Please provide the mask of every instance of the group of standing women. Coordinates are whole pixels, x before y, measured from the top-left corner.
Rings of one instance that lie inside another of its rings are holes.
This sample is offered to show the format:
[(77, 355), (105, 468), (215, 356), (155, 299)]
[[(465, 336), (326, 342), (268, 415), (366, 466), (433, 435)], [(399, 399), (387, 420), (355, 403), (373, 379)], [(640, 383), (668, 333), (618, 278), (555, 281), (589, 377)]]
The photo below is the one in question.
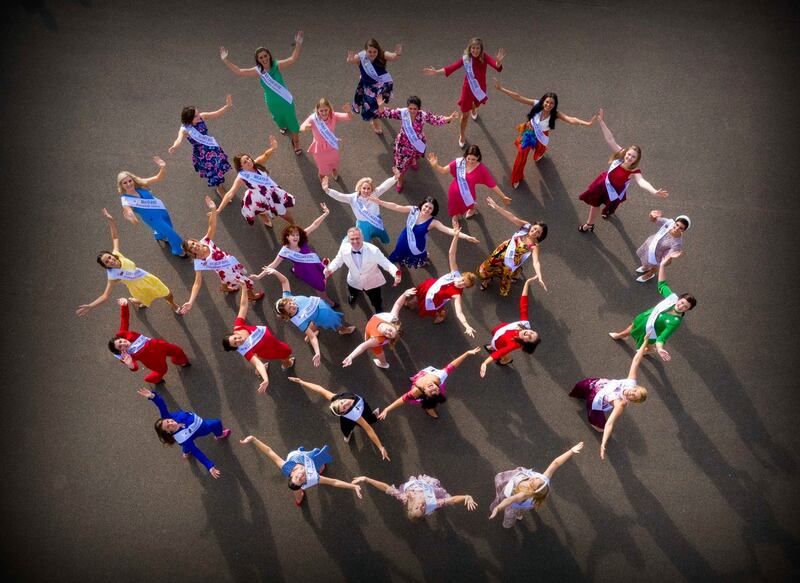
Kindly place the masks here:
[[(392, 242), (380, 213), (384, 208), (407, 217), (388, 259), (399, 268), (415, 269), (428, 265), (427, 236), (434, 230), (450, 237), (447, 272), (403, 291), (390, 312), (377, 312), (365, 324), (363, 339), (340, 364), (345, 368), (356, 364), (360, 355), (368, 351), (375, 367), (390, 368), (386, 353), (401, 338), (401, 312), (407, 307), (439, 324), (444, 322), (450, 302), (467, 337), (477, 332), (468, 322), (461, 294), (476, 285), (485, 292), (497, 278), (500, 297), (510, 296), (514, 282), (523, 280), (518, 321), (497, 323), (485, 344), (463, 352), (441, 368), (431, 364), (410, 376), (410, 388), (382, 409), (371, 407), (364, 395), (345, 389), (336, 392), (293, 375), (288, 380), (324, 400), (339, 424), (346, 443), (360, 426), (383, 460), (390, 461), (388, 450), (375, 428), (405, 403), (417, 406), (432, 419), (439, 418), (437, 407), (447, 401), (446, 382), (466, 360), (484, 350), (489, 353), (474, 375), (485, 378), (491, 365), (510, 366), (516, 350), (531, 355), (543, 339), (531, 322), (531, 283), (547, 291), (541, 264), (541, 246), (548, 234), (548, 224), (518, 217), (488, 196), (485, 203), (514, 226), (513, 234), (501, 242), (473, 272), (461, 272), (456, 256), (460, 239), (476, 245), (481, 241), (463, 232), (461, 222), (478, 213), (478, 185), (491, 189), (505, 206), (511, 202), (482, 160), (481, 149), (467, 140), (467, 124), (488, 101), (486, 70), (504, 71), (505, 49), (489, 56), (481, 39), (472, 38), (457, 61), (443, 68), (425, 67), (423, 74), (450, 76), (463, 68), (464, 76), (457, 110), (445, 117), (422, 109), (422, 99), (411, 94), (404, 107), (390, 108), (395, 83), (386, 66), (402, 56), (402, 44), (387, 52), (372, 38), (360, 52), (348, 51), (346, 61), (360, 69), (354, 97), (339, 112), (322, 96), (302, 123), (298, 123), (295, 100), (282, 74), (299, 60), (304, 34), (297, 32), (290, 57), (276, 60), (268, 48), (256, 48), (253, 67), (243, 69), (231, 62), (224, 46), (219, 51), (221, 60), (236, 76), (258, 78), (269, 111), (280, 132), (289, 136), (295, 155), (303, 155), (299, 134), (310, 130), (314, 138), (307, 151), (314, 157), (323, 193), (349, 206), (364, 241)], [(118, 227), (109, 211), (102, 209), (111, 231), (112, 251), (100, 251), (96, 261), (106, 270), (107, 282), (103, 295), (76, 310), (81, 316), (110, 298), (113, 283), (126, 284), (131, 298), (120, 298), (120, 328), (107, 345), (112, 354), (134, 372), (140, 362), (151, 371), (144, 381), (162, 384), (169, 365), (189, 366), (191, 360), (179, 346), (129, 330), (129, 304), (141, 310), (160, 298), (180, 317), (190, 312), (204, 281), (203, 271), (215, 272), (223, 293), (239, 293), (239, 308), (231, 330), (220, 331), (223, 350), (238, 353), (251, 365), (260, 381), (255, 389), (261, 394), (269, 388), (268, 361), (277, 360), (285, 372), (296, 367), (294, 348), (274, 336), (266, 324), (247, 323), (249, 305), (266, 297), (254, 282), (273, 275), (283, 289), (274, 306), (278, 317), (297, 326), (313, 353), (312, 365), (322, 365), (320, 334), (323, 328), (350, 335), (357, 327), (345, 321), (327, 287), (328, 263), (311, 245), (311, 238), (331, 211), (320, 202), (321, 214), (305, 228), (297, 226), (292, 210), (303, 202), (279, 186), (265, 165), (279, 146), (275, 136), (259, 156), (241, 153), (232, 158), (236, 176), (230, 188), (223, 186), (232, 163), (205, 123), (226, 113), (234, 102), (229, 94), (220, 110), (203, 112), (192, 106), (182, 109), (177, 137), (168, 150), (172, 155), (185, 138), (191, 145), (193, 168), (219, 196), (220, 204), (205, 196), (208, 220), (205, 236), (186, 239), (177, 233), (165, 204), (148, 189), (166, 176), (166, 162), (155, 155), (158, 174), (144, 179), (124, 170), (116, 178), (124, 218), (132, 223), (144, 222), (175, 256), (192, 258), (195, 277), (188, 299), (180, 305), (164, 282), (121, 254)], [(657, 275), (661, 302), (640, 314), (623, 330), (609, 334), (616, 341), (632, 336), (638, 347), (625, 379), (587, 378), (577, 382), (569, 395), (584, 400), (589, 426), (601, 432), (600, 457), (605, 458), (609, 438), (628, 404), (644, 402), (649, 392), (636, 381), (644, 355), (652, 348), (665, 361), (672, 359), (664, 345), (697, 302), (693, 295), (673, 293), (666, 281), (666, 267), (683, 252), (682, 235), (692, 224), (685, 214), (672, 219), (655, 209), (648, 216), (659, 228), (638, 249), (637, 281), (643, 284)], [(587, 121), (561, 113), (557, 94), (548, 91), (539, 99), (527, 98), (495, 81), (494, 89), (531, 108), (517, 128), (516, 155), (510, 179), (512, 190), (520, 185), (529, 153), (536, 162), (546, 154), (557, 120), (586, 128), (598, 123), (612, 152), (609, 165), (578, 198), (592, 207), (580, 232), (594, 231), (596, 216), (611, 217), (625, 199), (630, 179), (657, 197), (667, 197), (666, 190), (654, 188), (641, 174), (642, 149), (636, 145), (622, 148), (606, 125), (602, 108)], [(396, 486), (362, 475), (346, 481), (322, 475), (334, 460), (327, 445), (309, 450), (299, 446), (282, 457), (254, 435), (240, 441), (255, 446), (285, 474), (298, 506), (304, 503), (306, 490), (318, 484), (351, 490), (361, 499), (363, 483), (400, 500), (411, 520), (423, 517), (444, 506), (463, 505), (473, 511), (478, 505), (469, 494), (451, 495), (436, 478), (421, 473)], [(383, 133), (379, 120), (396, 119), (402, 127), (395, 139), (392, 173), (379, 184), (368, 177), (361, 178), (351, 194), (331, 187), (339, 178), (341, 140), (336, 133), (337, 124), (350, 121), (356, 113), (379, 135)], [(252, 275), (239, 260), (215, 243), (218, 216), (244, 187), (240, 211), (250, 225), (258, 218), (268, 228), (276, 216), (286, 223), (273, 261)], [(542, 473), (522, 466), (496, 474), (489, 519), (503, 511), (503, 527), (512, 528), (527, 510), (539, 508), (549, 494), (554, 471), (583, 449), (582, 441), (555, 458)], [(194, 442), (209, 433), (222, 440), (232, 433), (217, 419), (204, 419), (195, 412), (169, 411), (157, 392), (141, 388), (138, 393), (158, 407), (155, 431), (164, 444), (180, 443), (185, 457), (195, 456), (215, 479), (222, 474)], [(451, 227), (439, 220), (439, 201), (429, 196), (407, 205), (382, 198), (393, 187), (401, 193), (408, 170), (415, 170), (424, 156), (434, 171), (452, 177), (446, 200)], [(463, 153), (444, 166), (427, 147), (424, 125), (441, 126), (460, 119), (458, 143)], [(318, 294), (306, 297), (293, 292), (289, 279), (277, 269), (287, 261), (294, 276)], [(524, 279), (523, 266), (530, 258), (535, 276)]]

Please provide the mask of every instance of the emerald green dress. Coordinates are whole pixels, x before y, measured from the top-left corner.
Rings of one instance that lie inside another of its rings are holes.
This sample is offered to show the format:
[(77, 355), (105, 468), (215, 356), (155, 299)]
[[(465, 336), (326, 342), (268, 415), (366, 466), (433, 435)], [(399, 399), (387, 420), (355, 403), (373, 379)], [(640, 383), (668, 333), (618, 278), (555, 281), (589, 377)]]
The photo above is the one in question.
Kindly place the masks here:
[[(296, 114), (294, 102), (289, 103), (282, 97), (269, 88), (259, 76), (259, 81), (264, 91), (264, 98), (268, 108), (276, 124), (282, 129), (286, 129), (292, 133), (299, 133), (299, 125)], [(274, 61), (269, 72), (270, 76), (276, 81), (285, 87), (286, 85), (280, 72), (277, 61)]]
[[(677, 315), (671, 313), (667, 310), (659, 315), (655, 323), (656, 339), (649, 339), (650, 345), (657, 342), (663, 344), (674, 332), (679, 327), (683, 320), (683, 314)], [(654, 308), (650, 308), (635, 317), (631, 331), (631, 336), (635, 340), (637, 348), (641, 346), (644, 339), (647, 335), (646, 328), (647, 321)], [(658, 286), (659, 293), (665, 298), (673, 293), (665, 281), (659, 281)]]

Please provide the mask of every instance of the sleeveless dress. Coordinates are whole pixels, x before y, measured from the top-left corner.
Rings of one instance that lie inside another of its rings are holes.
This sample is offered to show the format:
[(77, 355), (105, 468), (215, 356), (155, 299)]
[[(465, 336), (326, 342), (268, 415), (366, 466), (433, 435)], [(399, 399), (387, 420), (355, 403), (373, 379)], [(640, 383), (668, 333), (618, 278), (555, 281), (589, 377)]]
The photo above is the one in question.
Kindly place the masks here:
[[(157, 277), (148, 273), (141, 278), (133, 280), (112, 280), (115, 281), (123, 281), (132, 297), (148, 307), (156, 299), (168, 296), (171, 292), (164, 283)], [(128, 271), (134, 271), (137, 269), (135, 263), (118, 252), (115, 256), (119, 259), (122, 265), (122, 269)]]
[[(294, 102), (289, 103), (267, 86), (259, 76), (259, 82), (264, 91), (264, 97), (265, 101), (274, 121), (279, 128), (286, 129), (290, 132), (295, 133), (299, 133), (299, 125), (296, 114)], [(270, 76), (281, 85), (286, 86), (278, 66), (277, 61), (273, 61), (272, 66), (269, 72)], [(261, 69), (259, 64), (257, 69), (260, 74)]]
[[(199, 177), (206, 179), (209, 186), (214, 187), (224, 183), (225, 179), (225, 174), (232, 168), (225, 153), (219, 146), (207, 146), (193, 140), (188, 134), (187, 139), (191, 143), (193, 148), (192, 159), (195, 171), (201, 176)], [(201, 119), (194, 127), (200, 133), (204, 135), (208, 135), (208, 131), (205, 121)]]
[[(434, 317), (439, 313), (436, 311), (430, 311), (425, 306), (425, 298), (429, 289), (437, 280), (437, 278), (431, 278), (419, 284), (416, 288), (417, 291), (416, 296), (418, 301), (417, 306), (417, 310), (420, 317)], [(454, 283), (449, 283), (442, 286), (434, 296), (434, 304), (438, 305), (444, 301), (448, 302), (455, 297), (461, 295), (463, 290), (456, 287)], [(445, 309), (446, 303), (441, 309)]]
[[(286, 259), (292, 263), (291, 271), (296, 277), (309, 285), (319, 292), (324, 292), (326, 288), (326, 284), (324, 274), (324, 270), (325, 266), (321, 263), (307, 263), (295, 262), (290, 259)], [(307, 244), (300, 246), (300, 252), (304, 254), (314, 253), (314, 249)]]
[(409, 268), (418, 268), (427, 265), (429, 261), (426, 246), (426, 241), (428, 230), (433, 218), (432, 216), (430, 219), (414, 226), (413, 231), (417, 248), (422, 252), (418, 255), (414, 255), (409, 246), (407, 232), (405, 228), (399, 234), (395, 248), (389, 257), (389, 260), (394, 263), (398, 263)]

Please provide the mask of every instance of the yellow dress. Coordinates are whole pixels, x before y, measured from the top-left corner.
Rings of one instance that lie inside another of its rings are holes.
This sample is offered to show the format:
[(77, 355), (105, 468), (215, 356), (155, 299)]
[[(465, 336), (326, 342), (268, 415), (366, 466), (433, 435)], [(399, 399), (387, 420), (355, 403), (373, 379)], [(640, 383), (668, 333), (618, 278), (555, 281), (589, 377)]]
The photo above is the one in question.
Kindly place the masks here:
[[(170, 291), (164, 283), (154, 275), (148, 273), (144, 276), (135, 280), (111, 280), (114, 281), (121, 281), (126, 285), (131, 296), (135, 299), (141, 301), (144, 305), (149, 307), (153, 300), (168, 296)], [(136, 267), (135, 263), (118, 252), (116, 255), (121, 262), (123, 270), (130, 271), (135, 271)]]

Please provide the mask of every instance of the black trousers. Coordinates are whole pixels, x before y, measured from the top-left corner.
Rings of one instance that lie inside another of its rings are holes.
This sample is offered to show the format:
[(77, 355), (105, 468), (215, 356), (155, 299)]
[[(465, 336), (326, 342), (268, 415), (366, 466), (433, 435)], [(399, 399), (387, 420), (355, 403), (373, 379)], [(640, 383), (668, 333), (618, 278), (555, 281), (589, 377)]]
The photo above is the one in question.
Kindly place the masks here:
[[(381, 286), (367, 290), (363, 290), (369, 298), (370, 302), (377, 313), (382, 312), (383, 308)], [(362, 290), (354, 288), (348, 284), (348, 290), (350, 297), (354, 298), (353, 303), (359, 296)]]
[[(357, 425), (357, 423), (344, 417), (339, 417), (340, 421), (340, 427), (342, 432), (345, 437), (349, 436)], [(364, 410), (361, 417), (370, 425), (375, 424), (378, 420), (366, 400), (364, 402)]]

